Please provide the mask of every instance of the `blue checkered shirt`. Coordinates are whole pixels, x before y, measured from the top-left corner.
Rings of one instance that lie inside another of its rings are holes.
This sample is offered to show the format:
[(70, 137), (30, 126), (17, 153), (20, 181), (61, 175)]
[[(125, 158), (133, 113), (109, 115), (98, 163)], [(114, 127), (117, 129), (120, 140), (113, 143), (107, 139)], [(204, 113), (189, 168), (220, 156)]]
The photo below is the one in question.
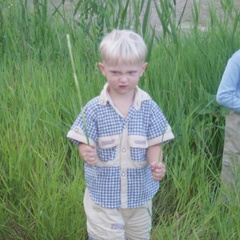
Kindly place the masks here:
[(170, 127), (162, 111), (146, 92), (137, 87), (134, 102), (129, 111), (127, 117), (123, 117), (114, 106), (107, 91), (108, 84), (106, 84), (100, 95), (89, 101), (82, 110), (84, 114), (80, 113), (66, 136), (76, 144), (87, 143), (86, 135), (88, 136), (91, 143), (96, 145), (98, 154), (97, 165), (93, 167), (85, 164), (85, 180), (92, 200), (98, 205), (108, 208), (135, 208), (141, 206), (151, 199), (155, 195), (159, 188), (159, 182), (153, 180), (152, 176), (151, 169), (146, 158), (146, 151), (148, 146), (167, 142), (174, 138)]

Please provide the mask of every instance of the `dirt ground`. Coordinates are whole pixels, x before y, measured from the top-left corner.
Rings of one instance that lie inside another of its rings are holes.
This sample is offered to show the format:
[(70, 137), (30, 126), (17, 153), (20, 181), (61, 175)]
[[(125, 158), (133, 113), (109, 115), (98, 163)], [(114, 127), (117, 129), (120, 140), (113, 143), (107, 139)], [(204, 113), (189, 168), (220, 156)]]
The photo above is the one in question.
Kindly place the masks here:
[[(187, 28), (191, 27), (193, 18), (192, 15), (192, 11), (194, 4), (194, 0), (176, 0), (176, 19), (177, 23), (182, 14), (184, 8), (185, 8), (184, 15), (183, 13), (182, 20), (182, 28)], [(197, 6), (198, 4), (198, 9), (200, 9), (199, 16), (199, 25), (204, 29), (207, 25), (209, 21), (209, 5), (212, 4), (212, 5), (218, 14), (222, 14), (220, 8), (221, 10), (221, 6), (220, 4), (221, 0), (196, 0)], [(150, 24), (156, 26), (156, 31), (161, 31), (161, 25), (159, 21), (155, 7), (154, 0), (152, 0), (151, 3), (151, 9)], [(76, 3), (80, 0), (75, 0), (71, 1), (67, 0), (65, 2), (65, 7), (72, 9), (71, 8), (72, 4)], [(51, 2), (57, 6), (63, 0), (51, 0)], [(240, 2), (236, 1), (235, 2), (235, 7), (237, 4), (237, 6), (240, 11)], [(72, 3), (69, 2), (74, 2)]]

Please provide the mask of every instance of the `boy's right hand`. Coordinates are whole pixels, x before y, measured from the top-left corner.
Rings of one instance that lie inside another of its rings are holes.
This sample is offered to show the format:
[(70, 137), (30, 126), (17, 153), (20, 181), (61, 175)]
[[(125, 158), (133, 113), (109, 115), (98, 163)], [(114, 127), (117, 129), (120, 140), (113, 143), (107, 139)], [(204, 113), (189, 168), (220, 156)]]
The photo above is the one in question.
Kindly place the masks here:
[(95, 146), (90, 146), (86, 144), (82, 143), (80, 143), (79, 148), (79, 153), (81, 157), (85, 162), (87, 164), (90, 166), (94, 166), (96, 165), (96, 161), (97, 151)]

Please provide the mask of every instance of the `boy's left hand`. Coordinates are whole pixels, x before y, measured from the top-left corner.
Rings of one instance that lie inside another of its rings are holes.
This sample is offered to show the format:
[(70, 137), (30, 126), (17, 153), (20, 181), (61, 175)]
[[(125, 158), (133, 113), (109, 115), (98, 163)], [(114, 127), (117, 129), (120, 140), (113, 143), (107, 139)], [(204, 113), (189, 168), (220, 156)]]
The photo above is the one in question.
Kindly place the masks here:
[(151, 168), (153, 179), (156, 181), (161, 181), (165, 175), (166, 171), (166, 167), (164, 163), (155, 162), (151, 164)]

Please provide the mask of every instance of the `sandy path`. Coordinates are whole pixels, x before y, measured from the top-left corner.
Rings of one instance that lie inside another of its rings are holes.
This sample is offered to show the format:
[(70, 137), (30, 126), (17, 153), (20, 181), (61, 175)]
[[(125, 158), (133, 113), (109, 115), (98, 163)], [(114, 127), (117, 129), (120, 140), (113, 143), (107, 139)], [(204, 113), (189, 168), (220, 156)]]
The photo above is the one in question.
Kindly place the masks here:
[[(192, 11), (194, 4), (194, 0), (176, 0), (176, 21), (178, 22), (179, 19), (183, 11), (185, 5), (186, 3), (186, 7), (182, 18), (182, 27), (184, 28), (188, 28), (192, 25), (193, 19), (192, 15)], [(199, 18), (199, 23), (200, 27), (206, 27), (209, 21), (209, 4), (212, 3), (214, 7), (214, 8), (218, 14), (221, 14), (221, 6), (220, 4), (221, 0), (196, 0), (197, 6), (198, 4), (198, 9), (200, 9)], [(161, 31), (161, 26), (155, 7), (154, 0), (152, 0), (151, 5), (151, 12), (150, 21), (151, 25), (155, 25), (157, 30), (157, 31)], [(71, 6), (70, 1), (66, 0), (65, 3), (65, 7), (71, 9)], [(56, 5), (57, 5), (63, 0), (50, 0)], [(235, 6), (237, 6), (239, 10), (240, 8), (240, 1), (235, 1)], [(76, 3), (80, 0), (75, 0), (72, 2)]]

